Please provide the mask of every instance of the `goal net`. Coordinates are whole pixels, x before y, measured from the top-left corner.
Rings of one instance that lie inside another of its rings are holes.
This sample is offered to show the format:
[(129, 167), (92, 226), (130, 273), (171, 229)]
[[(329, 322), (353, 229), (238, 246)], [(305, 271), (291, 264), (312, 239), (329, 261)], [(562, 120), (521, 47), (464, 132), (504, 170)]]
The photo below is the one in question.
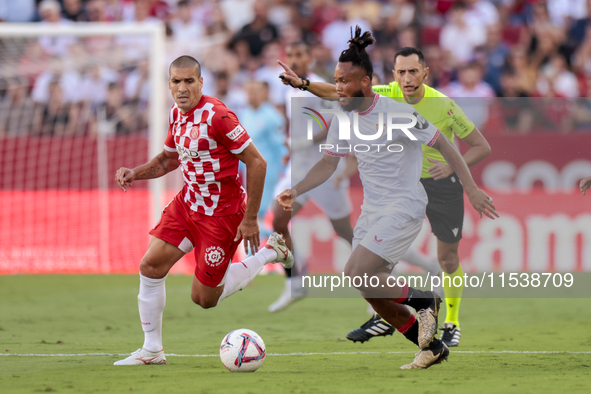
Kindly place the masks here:
[(135, 273), (149, 241), (148, 231), (158, 218), (166, 197), (166, 178), (147, 182), (137, 182), (124, 194), (114, 181), (114, 173), (120, 166), (135, 167), (161, 151), (167, 128), (166, 75), (164, 48), (164, 29), (163, 25), (109, 24), (90, 24), (53, 25), (46, 24), (1, 24), (0, 30), (0, 192), (0, 274), (29, 273)]

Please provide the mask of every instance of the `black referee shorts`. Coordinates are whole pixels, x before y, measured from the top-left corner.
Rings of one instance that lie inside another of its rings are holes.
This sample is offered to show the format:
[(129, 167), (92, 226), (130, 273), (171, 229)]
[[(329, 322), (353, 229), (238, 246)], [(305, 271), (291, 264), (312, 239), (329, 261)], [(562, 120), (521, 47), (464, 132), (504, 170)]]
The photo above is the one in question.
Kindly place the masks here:
[(426, 214), (428, 218), (433, 232), (440, 241), (448, 243), (457, 243), (462, 237), (462, 233), (464, 210), (463, 191), (463, 187), (457, 175), (454, 173), (448, 177), (437, 181), (431, 178), (422, 178), (421, 180), (428, 197), (428, 203), (426, 209)]

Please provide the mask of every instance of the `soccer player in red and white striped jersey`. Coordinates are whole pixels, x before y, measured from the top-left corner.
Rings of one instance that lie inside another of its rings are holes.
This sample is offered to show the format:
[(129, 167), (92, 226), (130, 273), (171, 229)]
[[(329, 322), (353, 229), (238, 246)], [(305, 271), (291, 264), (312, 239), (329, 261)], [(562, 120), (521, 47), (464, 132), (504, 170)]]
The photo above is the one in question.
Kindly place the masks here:
[[(202, 94), (203, 79), (199, 62), (190, 56), (181, 56), (170, 65), (169, 85), (175, 104), (170, 112), (168, 133), (163, 151), (147, 163), (133, 169), (121, 168), (116, 172), (116, 180), (124, 191), (135, 180), (157, 178), (181, 166), (184, 179), (184, 187), (166, 207), (158, 224), (149, 232), (152, 236), (148, 250), (140, 264), (140, 288), (138, 298), (140, 318), (145, 337), (143, 347), (114, 365), (166, 364), (162, 343), (162, 316), (166, 298), (165, 279), (170, 269), (185, 254), (194, 250), (196, 265), (191, 291), (192, 301), (204, 308), (215, 307), (220, 301), (246, 286), (268, 262), (279, 261), (288, 269), (293, 265), (293, 257), (281, 235), (273, 233), (264, 248), (259, 251), (259, 233), (257, 217), (262, 195), (266, 170), (266, 162), (235, 115), (218, 99)], [(239, 263), (229, 264), (241, 240), (254, 255)], [(245, 163), (247, 170), (246, 187), (248, 191), (248, 198), (238, 179), (239, 160)]]

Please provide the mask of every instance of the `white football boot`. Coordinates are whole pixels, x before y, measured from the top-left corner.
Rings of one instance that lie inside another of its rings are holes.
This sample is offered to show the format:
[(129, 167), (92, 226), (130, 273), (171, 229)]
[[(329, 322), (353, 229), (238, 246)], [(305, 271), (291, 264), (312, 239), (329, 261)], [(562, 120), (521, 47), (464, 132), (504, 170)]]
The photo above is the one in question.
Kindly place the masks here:
[(292, 267), (294, 263), (294, 257), (292, 253), (286, 245), (284, 237), (281, 234), (274, 232), (269, 237), (265, 246), (265, 248), (270, 249), (274, 249), (277, 253), (277, 259), (274, 261), (282, 264), (284, 268), (288, 269)]
[(142, 348), (140, 348), (134, 352), (128, 357), (122, 360), (116, 361), (113, 365), (161, 365), (167, 363), (163, 350), (156, 352), (151, 352)]

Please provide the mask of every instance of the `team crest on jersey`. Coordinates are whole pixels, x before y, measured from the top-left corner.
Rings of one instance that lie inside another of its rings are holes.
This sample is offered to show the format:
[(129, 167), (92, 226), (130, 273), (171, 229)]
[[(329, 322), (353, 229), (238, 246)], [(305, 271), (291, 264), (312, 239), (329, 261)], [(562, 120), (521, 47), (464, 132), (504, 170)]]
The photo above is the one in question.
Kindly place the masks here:
[(199, 127), (198, 125), (194, 125), (191, 129), (190, 133), (190, 137), (193, 141), (194, 140), (198, 139), (199, 135)]
[(221, 264), (224, 258), (225, 254), (225, 252), (221, 247), (217, 246), (211, 246), (206, 249), (205, 254), (205, 260), (207, 264), (213, 267), (215, 267)]

